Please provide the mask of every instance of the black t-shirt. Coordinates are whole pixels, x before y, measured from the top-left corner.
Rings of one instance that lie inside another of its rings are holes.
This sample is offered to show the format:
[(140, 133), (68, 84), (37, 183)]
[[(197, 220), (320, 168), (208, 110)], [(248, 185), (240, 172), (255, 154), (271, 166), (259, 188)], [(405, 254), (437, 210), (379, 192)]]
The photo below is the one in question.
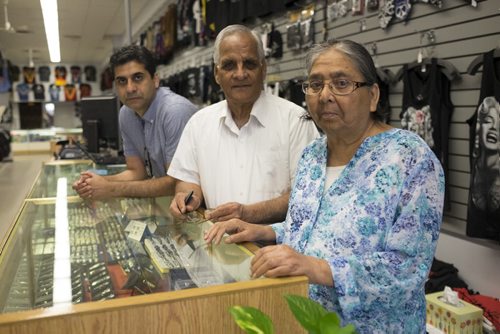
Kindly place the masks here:
[(13, 65), (9, 67), (9, 76), (11, 80), (11, 82), (15, 82), (19, 81), (20, 77), (20, 69), (17, 65)]
[(41, 84), (36, 84), (34, 85), (33, 86), (34, 98), (37, 100), (45, 100), (45, 87)]
[[(453, 105), (450, 98), (450, 82), (446, 76), (439, 68), (437, 64), (437, 59), (433, 58), (430, 65), (423, 73), (420, 66), (409, 69), (407, 65), (404, 66), (403, 83), (404, 83), (402, 111), (400, 115), (402, 128), (415, 132), (423, 138), (441, 162), (445, 175), (445, 179), (448, 180), (448, 152), (449, 126), (453, 109)], [(446, 184), (445, 199), (445, 208), (449, 208), (448, 184)]]
[(38, 72), (40, 80), (40, 81), (45, 82), (49, 82), (50, 78), (50, 73), (51, 71), (49, 66), (41, 66), (38, 68)]
[(229, 24), (230, 20), (229, 16), (229, 7), (230, 3), (229, 1), (211, 0), (206, 0), (206, 21), (207, 25), (211, 32), (210, 36), (208, 37), (215, 38), (218, 33)]
[(470, 165), (471, 171), (467, 218), (466, 234), (471, 237), (484, 238), (500, 241), (500, 154), (500, 102), (500, 59), (494, 59), (494, 49), (483, 55), (483, 69), (480, 96), (477, 110), (468, 121), (470, 128)]
[(382, 78), (383, 72), (382, 74), (381, 72), (379, 76), (379, 71), (384, 72), (386, 71), (383, 69), (377, 69), (377, 82), (379, 86), (380, 92), (379, 102), (379, 106), (384, 116), (384, 121), (385, 123), (389, 123), (390, 119), (391, 109), (389, 99), (389, 85), (390, 83)]

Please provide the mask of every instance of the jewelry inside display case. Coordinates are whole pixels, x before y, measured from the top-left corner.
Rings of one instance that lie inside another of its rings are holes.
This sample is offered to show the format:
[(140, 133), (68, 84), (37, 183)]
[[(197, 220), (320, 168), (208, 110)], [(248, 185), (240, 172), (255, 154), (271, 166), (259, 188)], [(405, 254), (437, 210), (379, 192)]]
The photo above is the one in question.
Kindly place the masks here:
[[(267, 281), (272, 282), (271, 287), (278, 283), (270, 279), (251, 280), (250, 263), (256, 246), (229, 244), (223, 242), (219, 245), (206, 244), (203, 238), (204, 233), (213, 224), (197, 212), (189, 214), (184, 221), (178, 220), (169, 214), (170, 197), (148, 198), (118, 198), (105, 201), (87, 202), (80, 199), (70, 186), (82, 171), (90, 169), (102, 174), (118, 173), (125, 167), (97, 166), (88, 161), (62, 161), (45, 164), (10, 231), (8, 238), (1, 244), (0, 267), (2, 282), (0, 289), (0, 333), (3, 324), (10, 325), (10, 320), (29, 311), (41, 315), (44, 309), (58, 309), (68, 307), (70, 311), (62, 313), (78, 316), (79, 305), (88, 305), (97, 312), (102, 300), (119, 308), (123, 300), (135, 301), (134, 296), (184, 296), (180, 291), (185, 291), (190, 295), (194, 293), (203, 301), (205, 288), (224, 289), (232, 284), (248, 284), (255, 290)], [(305, 295), (307, 290), (307, 279), (288, 279), (294, 282), (289, 291)], [(231, 321), (228, 311), (224, 312), (225, 321)], [(238, 290), (246, 293), (244, 285)]]

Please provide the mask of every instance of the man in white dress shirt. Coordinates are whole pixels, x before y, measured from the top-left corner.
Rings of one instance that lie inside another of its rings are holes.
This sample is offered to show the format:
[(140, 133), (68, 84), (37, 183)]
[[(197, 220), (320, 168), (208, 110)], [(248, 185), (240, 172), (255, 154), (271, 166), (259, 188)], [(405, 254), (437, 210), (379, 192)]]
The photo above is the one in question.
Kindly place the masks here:
[[(225, 94), (225, 100), (198, 111), (189, 121), (184, 130), (167, 174), (176, 179), (176, 194), (170, 208), (173, 215), (180, 218), (204, 204), (208, 210), (205, 217), (217, 222), (237, 217), (251, 223), (271, 223), (284, 220), (286, 214), (290, 189), (295, 176), (296, 165), (304, 147), (319, 135), (314, 123), (308, 118), (304, 109), (286, 100), (263, 92), (263, 84), (266, 73), (266, 63), (262, 43), (258, 35), (243, 25), (231, 25), (222, 30), (217, 37), (214, 47), (215, 79)], [(193, 196), (186, 198), (192, 190)]]

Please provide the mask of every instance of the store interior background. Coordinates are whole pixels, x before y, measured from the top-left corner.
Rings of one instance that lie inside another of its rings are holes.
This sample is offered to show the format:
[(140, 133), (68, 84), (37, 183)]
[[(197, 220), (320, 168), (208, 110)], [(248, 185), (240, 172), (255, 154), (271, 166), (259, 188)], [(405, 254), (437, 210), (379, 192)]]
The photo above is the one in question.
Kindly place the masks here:
[[(327, 23), (327, 38), (351, 39), (364, 44), (370, 52), (376, 43), (376, 64), (396, 74), (402, 65), (415, 61), (421, 47), (428, 54), (451, 62), (460, 71), (460, 78), (451, 82), (451, 94), (454, 110), (450, 126), (449, 151), (449, 177), (451, 209), (446, 212), (435, 258), (454, 264), (459, 270), (460, 277), (474, 290), (486, 295), (500, 298), (500, 265), (500, 245), (494, 241), (467, 237), (465, 233), (468, 191), (470, 178), (469, 155), (469, 127), (466, 121), (475, 111), (478, 101), (481, 82), (481, 70), (473, 76), (467, 73), (468, 66), (477, 56), (494, 48), (500, 48), (500, 3), (495, 0), (480, 1), (475, 8), (463, 0), (446, 0), (440, 9), (424, 3), (414, 4), (408, 22), (394, 21), (385, 30), (380, 28), (377, 13), (367, 12), (360, 16), (352, 16), (349, 11), (346, 16)], [(123, 0), (91, 1), (59, 0), (61, 29), (61, 65), (68, 67), (74, 65), (94, 65), (97, 69), (97, 82), (92, 83), (92, 96), (110, 92), (100, 90), (99, 83), (100, 75), (113, 49), (126, 43), (128, 36)], [(42, 18), (38, 0), (10, 0), (9, 5), (9, 19), (13, 25), (28, 25), (39, 41), (34, 45), (28, 43), (29, 34), (11, 34), (0, 31), (0, 49), (4, 57), (20, 67), (29, 65), (29, 49), (32, 49), (34, 66), (49, 65), (52, 69), (56, 64), (50, 64), (42, 24), (38, 30), (34, 23)], [(253, 27), (265, 22), (274, 22), (275, 28), (283, 34), (284, 52), (282, 59), (269, 59), (267, 82), (283, 82), (304, 76), (303, 51), (290, 51), (286, 45), (286, 28), (289, 23), (286, 13), (279, 13), (248, 24)], [(167, 10), (167, 6), (177, 1), (141, 0), (132, 0), (131, 5), (130, 35), (133, 41)], [(159, 67), (160, 78), (164, 78), (188, 68), (210, 64), (213, 49), (210, 42), (208, 46), (184, 48), (176, 52), (172, 61)], [(54, 125), (68, 128), (79, 126), (79, 120), (75, 115), (75, 102), (56, 102)], [(403, 86), (401, 80), (390, 87), (391, 125), (400, 127), (399, 115), (401, 107)], [(325, 20), (324, 1), (315, 1), (315, 42), (322, 41), (325, 35)], [(19, 104), (15, 96), (8, 93), (0, 93), (0, 106), (12, 101), (14, 116), (12, 123), (0, 125), (19, 130)], [(428, 37), (431, 30), (434, 37), (433, 41)], [(1, 222), (2, 226), (12, 222)]]

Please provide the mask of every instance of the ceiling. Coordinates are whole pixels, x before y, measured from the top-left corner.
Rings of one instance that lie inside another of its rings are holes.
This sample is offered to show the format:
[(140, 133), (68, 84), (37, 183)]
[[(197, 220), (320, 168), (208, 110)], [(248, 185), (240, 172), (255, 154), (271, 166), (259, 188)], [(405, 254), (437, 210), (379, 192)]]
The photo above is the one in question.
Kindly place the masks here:
[[(169, 3), (176, 2), (172, 0), (58, 0), (59, 22), (61, 57), (61, 64), (93, 64), (101, 67), (106, 64), (114, 48), (128, 43), (125, 13), (125, 3), (130, 2), (130, 14), (132, 42), (136, 40), (139, 35), (157, 19), (163, 15)], [(34, 65), (50, 63), (41, 9), (40, 0), (0, 0), (1, 7), (0, 28), (5, 28), (4, 9), (3, 3), (7, 2), (8, 20), (17, 33), (0, 30), (0, 50), (4, 58), (19, 66), (29, 64), (31, 54)]]

